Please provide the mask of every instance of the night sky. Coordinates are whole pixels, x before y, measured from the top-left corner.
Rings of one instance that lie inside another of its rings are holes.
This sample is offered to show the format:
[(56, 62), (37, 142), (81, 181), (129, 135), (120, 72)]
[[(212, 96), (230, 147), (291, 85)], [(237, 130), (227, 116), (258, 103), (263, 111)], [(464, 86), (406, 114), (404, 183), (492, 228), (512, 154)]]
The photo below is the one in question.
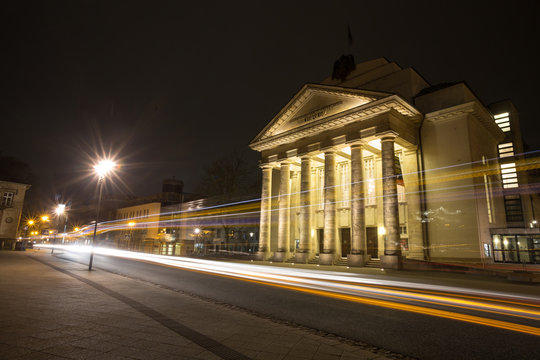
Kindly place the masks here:
[[(122, 163), (126, 190), (141, 196), (159, 192), (162, 179), (173, 176), (185, 181), (185, 191), (193, 191), (205, 167), (211, 162), (235, 150), (245, 152), (256, 167), (257, 153), (248, 149), (248, 143), (306, 82), (319, 82), (331, 74), (333, 63), (341, 54), (353, 52), (357, 63), (382, 56), (404, 67), (412, 67), (432, 85), (443, 82), (465, 81), (484, 104), (510, 98), (519, 109), (525, 141), (532, 150), (540, 148), (539, 126), (536, 113), (539, 73), (536, 55), (539, 51), (539, 15), (533, 1), (479, 2), (349, 1), (263, 2), (103, 1), (71, 1), (14, 1), (2, 9), (1, 150), (3, 155), (14, 156), (28, 163), (50, 193), (75, 194), (78, 189), (89, 189), (95, 180), (85, 176), (96, 154), (115, 153)], [(353, 37), (352, 50), (347, 47), (347, 27), (349, 23)]]

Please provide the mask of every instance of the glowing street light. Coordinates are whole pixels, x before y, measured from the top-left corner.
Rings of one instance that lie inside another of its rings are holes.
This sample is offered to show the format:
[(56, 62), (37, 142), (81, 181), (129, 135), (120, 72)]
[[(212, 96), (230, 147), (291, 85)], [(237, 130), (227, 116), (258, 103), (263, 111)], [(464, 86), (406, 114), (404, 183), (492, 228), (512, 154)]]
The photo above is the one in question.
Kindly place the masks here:
[(94, 247), (100, 213), (101, 201), (103, 186), (104, 181), (107, 175), (112, 172), (117, 165), (113, 160), (109, 159), (103, 159), (93, 166), (95, 172), (98, 176), (99, 193), (98, 198), (96, 214), (96, 218), (94, 227), (94, 231), (92, 241), (92, 248), (89, 261), (89, 271), (92, 270), (92, 266), (94, 254)]
[(99, 178), (99, 179), (103, 179), (105, 177), (116, 167), (116, 163), (113, 161), (109, 159), (105, 159), (94, 165), (94, 167), (95, 171)]
[(55, 210), (56, 215), (58, 215), (59, 216), (64, 214), (66, 209), (66, 205), (64, 204), (58, 204)]
[(43, 215), (42, 217), (41, 215), (41, 220), (44, 222), (48, 222), (49, 220), (49, 216), (45, 215)]
[(34, 225), (34, 220), (30, 220), (26, 223), (29, 223), (27, 224), (31, 226)]

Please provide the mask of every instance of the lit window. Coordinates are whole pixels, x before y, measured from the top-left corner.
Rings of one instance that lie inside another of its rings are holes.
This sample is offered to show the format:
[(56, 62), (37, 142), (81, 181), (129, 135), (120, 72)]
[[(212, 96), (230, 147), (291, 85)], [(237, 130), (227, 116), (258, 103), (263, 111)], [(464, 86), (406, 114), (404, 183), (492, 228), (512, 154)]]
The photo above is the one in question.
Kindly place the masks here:
[(505, 144), (500, 144), (498, 145), (499, 157), (501, 158), (514, 156), (514, 152), (513, 145), (512, 143), (503, 143)]
[(345, 162), (339, 164), (340, 183), (341, 193), (341, 207), (349, 207), (350, 191), (350, 168), (349, 163)]
[(324, 169), (325, 168), (321, 167), (316, 169), (315, 175), (316, 191), (316, 205), (317, 203), (316, 209), (319, 210), (324, 210)]
[(502, 183), (503, 181), (503, 188), (515, 188), (519, 186), (515, 164), (516, 163), (513, 162), (509, 163), (500, 164)]
[(506, 112), (504, 113), (498, 114), (494, 116), (495, 122), (501, 129), (504, 132), (508, 132), (511, 130), (510, 125), (509, 114), (510, 113)]
[(365, 205), (376, 205), (375, 189), (374, 162), (373, 158), (364, 160), (364, 166), (366, 183), (367, 187), (366, 192), (366, 200)]
[(405, 188), (403, 185), (399, 185), (398, 183), (397, 188), (397, 192), (398, 202), (402, 203), (405, 202), (406, 202), (405, 193)]

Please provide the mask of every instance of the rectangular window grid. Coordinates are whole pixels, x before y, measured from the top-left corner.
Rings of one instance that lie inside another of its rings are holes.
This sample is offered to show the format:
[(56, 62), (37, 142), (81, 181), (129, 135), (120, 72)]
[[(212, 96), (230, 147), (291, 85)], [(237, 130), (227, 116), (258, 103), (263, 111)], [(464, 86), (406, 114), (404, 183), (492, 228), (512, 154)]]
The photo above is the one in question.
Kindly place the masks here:
[(366, 188), (365, 195), (366, 193), (365, 205), (369, 206), (372, 205), (376, 205), (375, 179), (374, 158), (365, 159), (364, 164), (364, 169), (366, 184)]

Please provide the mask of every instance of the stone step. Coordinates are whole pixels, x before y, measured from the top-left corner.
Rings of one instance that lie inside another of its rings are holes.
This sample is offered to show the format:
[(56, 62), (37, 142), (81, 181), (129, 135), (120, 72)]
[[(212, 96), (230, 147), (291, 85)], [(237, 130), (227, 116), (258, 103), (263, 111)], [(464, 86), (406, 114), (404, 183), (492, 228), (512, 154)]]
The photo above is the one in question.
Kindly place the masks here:
[(365, 267), (372, 268), (380, 268), (380, 259), (371, 259), (366, 263)]
[(294, 263), (295, 261), (295, 257), (294, 255), (290, 257), (284, 262), (287, 263)]
[(312, 264), (315, 265), (319, 263), (319, 258), (320, 257), (316, 256), (312, 258), (308, 261), (308, 264)]
[(339, 266), (348, 266), (348, 262), (347, 258), (341, 258), (337, 259), (334, 263), (334, 265)]

